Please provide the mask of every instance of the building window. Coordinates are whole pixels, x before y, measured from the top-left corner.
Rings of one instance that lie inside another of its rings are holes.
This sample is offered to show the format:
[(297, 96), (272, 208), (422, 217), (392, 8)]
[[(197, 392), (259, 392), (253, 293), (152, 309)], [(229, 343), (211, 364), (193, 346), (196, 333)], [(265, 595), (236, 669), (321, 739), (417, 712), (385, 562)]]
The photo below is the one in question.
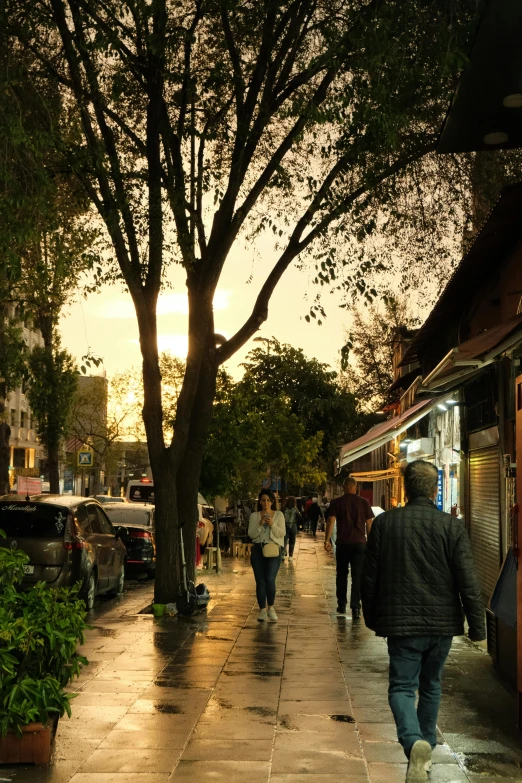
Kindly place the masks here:
[(16, 426), (16, 409), (11, 409), (10, 414), (10, 425), (12, 426)]
[(25, 411), (21, 411), (20, 418), (20, 425), (23, 429), (27, 426), (27, 422), (28, 418), (27, 414)]
[(13, 468), (26, 468), (26, 460), (25, 449), (21, 448), (13, 448)]

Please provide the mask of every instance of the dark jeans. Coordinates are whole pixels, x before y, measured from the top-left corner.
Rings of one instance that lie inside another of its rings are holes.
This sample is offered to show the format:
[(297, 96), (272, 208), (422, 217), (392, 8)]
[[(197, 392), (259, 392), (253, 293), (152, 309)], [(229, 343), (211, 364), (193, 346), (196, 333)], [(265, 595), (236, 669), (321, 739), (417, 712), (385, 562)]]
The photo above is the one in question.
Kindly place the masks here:
[(276, 578), (281, 562), (281, 557), (264, 558), (262, 551), (262, 546), (259, 544), (254, 544), (252, 548), (251, 557), (251, 563), (254, 573), (256, 584), (256, 595), (260, 610), (261, 609), (274, 605), (276, 594)]
[(293, 557), (294, 550), (296, 541), (297, 531), (297, 527), (295, 524), (290, 528), (286, 528), (286, 533), (284, 541), (285, 547), (285, 553), (286, 555), (288, 545), (289, 556)]
[(351, 576), (352, 584), (351, 588), (350, 607), (353, 609), (360, 609), (360, 587), (363, 561), (366, 547), (366, 543), (343, 544), (337, 543), (336, 550), (336, 561), (337, 565), (336, 574), (336, 593), (338, 605), (346, 607), (347, 599), (348, 574), (350, 566), (352, 570)]
[[(388, 650), (390, 658), (389, 685), (389, 702), (397, 728), (398, 738), (408, 758), (414, 742), (423, 739), (430, 743), (433, 749), (436, 745), (436, 727), (441, 695), (441, 676), (452, 642), (452, 636), (430, 637), (396, 637), (388, 637)], [(419, 695), (418, 705), (416, 707), (416, 693), (418, 689)]]

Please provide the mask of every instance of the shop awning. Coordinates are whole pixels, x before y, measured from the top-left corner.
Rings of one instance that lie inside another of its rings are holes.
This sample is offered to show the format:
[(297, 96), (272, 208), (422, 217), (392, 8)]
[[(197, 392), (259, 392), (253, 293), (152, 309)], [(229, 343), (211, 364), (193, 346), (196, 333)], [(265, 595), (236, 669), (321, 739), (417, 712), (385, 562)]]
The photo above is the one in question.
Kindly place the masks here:
[(381, 470), (362, 472), (351, 472), (350, 475), (359, 482), (370, 482), (388, 479), (398, 478), (400, 474), (400, 470), (398, 466), (397, 467)]
[(522, 314), (492, 328), (452, 349), (432, 372), (423, 379), (422, 388), (429, 390), (454, 388), (463, 380), (475, 374), (493, 362), (505, 351), (515, 346), (522, 341)]
[(437, 397), (419, 401), (402, 414), (374, 426), (368, 433), (354, 441), (345, 445), (340, 449), (339, 466), (342, 467), (378, 448), (401, 434), (428, 414), (436, 405), (444, 402), (447, 397)]
[(417, 368), (403, 375), (400, 375), (391, 385), (387, 390), (388, 394), (399, 389), (408, 389), (411, 385), (421, 373), (420, 369), (417, 366)]

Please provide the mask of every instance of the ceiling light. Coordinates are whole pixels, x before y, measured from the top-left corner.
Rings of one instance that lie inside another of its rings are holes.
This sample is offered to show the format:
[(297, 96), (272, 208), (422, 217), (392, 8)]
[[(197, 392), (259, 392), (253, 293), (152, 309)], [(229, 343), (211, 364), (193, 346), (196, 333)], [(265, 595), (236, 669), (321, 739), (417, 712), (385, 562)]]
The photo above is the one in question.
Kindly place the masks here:
[(522, 93), (515, 93), (507, 96), (503, 99), (503, 105), (508, 108), (518, 108), (522, 107)]
[(504, 132), (492, 132), (484, 135), (483, 139), (485, 144), (492, 145), (498, 145), (507, 142), (509, 138), (508, 134)]
[(457, 400), (449, 399), (447, 401), (446, 399), (446, 404), (455, 405), (459, 404)]
[(438, 404), (438, 406), (439, 410), (443, 411), (447, 411), (448, 410), (446, 406), (447, 405), (440, 403), (442, 404)]

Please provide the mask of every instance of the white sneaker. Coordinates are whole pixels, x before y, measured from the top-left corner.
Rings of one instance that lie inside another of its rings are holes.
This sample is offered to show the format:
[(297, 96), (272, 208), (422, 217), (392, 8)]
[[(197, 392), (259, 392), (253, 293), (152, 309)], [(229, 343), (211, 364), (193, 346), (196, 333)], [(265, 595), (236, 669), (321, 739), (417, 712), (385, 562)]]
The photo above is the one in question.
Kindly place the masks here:
[(257, 619), (259, 622), (263, 622), (267, 620), (267, 612), (266, 608), (260, 610), (258, 615)]
[(427, 766), (431, 760), (432, 749), (430, 744), (424, 740), (417, 740), (412, 747), (406, 777), (406, 783), (424, 783), (428, 781)]
[(278, 619), (277, 615), (273, 606), (272, 606), (268, 608), (268, 619), (273, 622), (276, 622)]

